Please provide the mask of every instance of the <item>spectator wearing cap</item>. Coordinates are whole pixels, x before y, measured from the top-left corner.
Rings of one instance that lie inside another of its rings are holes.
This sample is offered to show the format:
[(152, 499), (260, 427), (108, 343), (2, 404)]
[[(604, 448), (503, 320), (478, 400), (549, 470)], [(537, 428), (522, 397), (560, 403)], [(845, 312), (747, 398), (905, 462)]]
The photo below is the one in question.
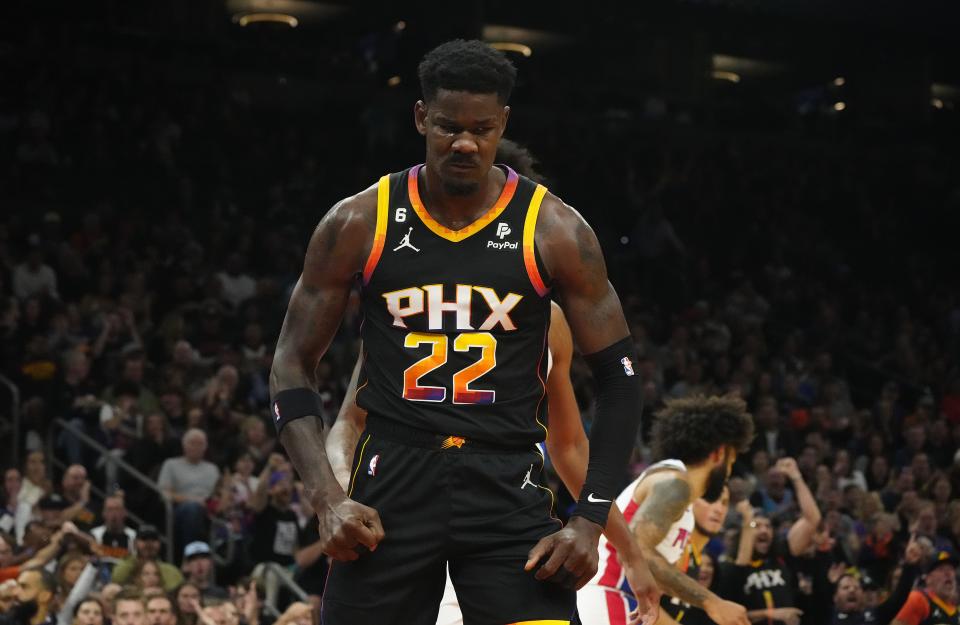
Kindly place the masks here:
[(113, 495), (105, 499), (102, 511), (103, 524), (91, 530), (91, 534), (102, 547), (104, 556), (119, 559), (125, 559), (132, 552), (137, 533), (126, 525), (127, 517), (127, 511), (123, 496), (119, 495)]
[(858, 625), (879, 624), (886, 625), (903, 607), (920, 572), (919, 564), (923, 554), (922, 547), (914, 540), (910, 540), (904, 554), (904, 564), (896, 587), (883, 603), (874, 607), (867, 605), (864, 590), (865, 581), (859, 575), (850, 572), (843, 574), (837, 582), (833, 599), (834, 609), (831, 621), (833, 625)]
[(294, 563), (294, 556), (298, 546), (298, 532), (299, 528), (297, 515), (291, 508), (293, 489), (292, 472), (289, 464), (281, 454), (272, 454), (260, 477), (256, 488), (248, 503), (254, 514), (251, 554), (255, 562), (274, 562), (286, 566)]
[(37, 505), (40, 523), (43, 527), (52, 532), (58, 530), (65, 519), (65, 511), (71, 506), (59, 493), (52, 493), (41, 498)]
[(220, 476), (219, 469), (213, 464), (203, 459), (207, 449), (207, 436), (201, 429), (190, 429), (182, 437), (183, 456), (166, 460), (161, 468), (157, 483), (167, 498), (175, 504), (177, 544), (186, 544), (203, 538), (206, 532), (207, 520), (206, 501), (213, 493)]
[(156, 527), (149, 525), (142, 525), (138, 531), (134, 542), (135, 554), (127, 557), (115, 566), (112, 572), (112, 581), (121, 585), (132, 581), (133, 574), (142, 561), (153, 560), (157, 561), (164, 590), (170, 592), (182, 583), (183, 577), (180, 571), (173, 565), (159, 559), (161, 546), (160, 535)]
[(215, 570), (212, 551), (207, 542), (195, 541), (186, 545), (183, 552), (183, 560), (182, 567), (185, 581), (197, 587), (204, 596), (210, 595), (224, 597), (228, 596), (224, 589), (215, 584)]
[(955, 554), (945, 551), (940, 551), (928, 566), (925, 577), (925, 587), (911, 592), (902, 608), (890, 625), (953, 625), (960, 624), (960, 611), (958, 611), (957, 568), (960, 562)]

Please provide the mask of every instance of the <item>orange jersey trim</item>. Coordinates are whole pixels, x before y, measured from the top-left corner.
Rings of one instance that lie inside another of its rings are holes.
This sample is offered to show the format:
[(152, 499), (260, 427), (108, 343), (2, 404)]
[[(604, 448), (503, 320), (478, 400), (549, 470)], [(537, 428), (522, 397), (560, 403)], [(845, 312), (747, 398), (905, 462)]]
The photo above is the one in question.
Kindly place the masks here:
[(544, 283), (537, 266), (535, 251), (535, 230), (541, 204), (547, 189), (542, 185), (538, 185), (531, 200), (524, 223), (523, 240), (523, 256), (525, 265), (529, 278), (537, 293), (542, 297), (548, 294), (550, 290)]
[(491, 208), (474, 222), (459, 230), (452, 230), (436, 221), (426, 210), (419, 195), (418, 182), (419, 171), (425, 166), (421, 165), (411, 169), (408, 176), (408, 193), (414, 210), (425, 226), (437, 235), (452, 242), (459, 242), (478, 232), (499, 216), (505, 209), (513, 197), (520, 177), (513, 170), (508, 168), (507, 180), (498, 199)]
[(378, 185), (377, 219), (373, 245), (369, 256), (363, 271), (363, 285), (368, 284), (379, 261), (383, 251), (388, 220), (389, 198), (389, 175), (385, 175), (380, 178)]

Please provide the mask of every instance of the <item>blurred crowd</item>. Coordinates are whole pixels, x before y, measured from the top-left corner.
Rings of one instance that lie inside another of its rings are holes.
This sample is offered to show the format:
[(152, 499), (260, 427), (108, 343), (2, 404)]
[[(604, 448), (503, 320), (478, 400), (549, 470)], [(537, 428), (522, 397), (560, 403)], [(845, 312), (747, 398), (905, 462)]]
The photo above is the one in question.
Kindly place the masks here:
[[(326, 565), (300, 484), (278, 445), (269, 417), (268, 377), (273, 347), (312, 227), (333, 202), (418, 159), (419, 136), (402, 128), (408, 105), (330, 102), (324, 112), (266, 116), (246, 89), (217, 82), (181, 89), (119, 66), (98, 77), (66, 65), (9, 68), (26, 86), (19, 99), (0, 99), (0, 183), (9, 207), (0, 223), (0, 372), (19, 387), (20, 434), (3, 429), (2, 450), (21, 449), (19, 466), (6, 466), (0, 497), (0, 611), (17, 623), (253, 625), (277, 618), (262, 609), (264, 563), (285, 569), (315, 603), (322, 594)], [(587, 215), (601, 239), (641, 357), (644, 432), (664, 398), (734, 392), (749, 401), (759, 435), (730, 482), (730, 507), (751, 508), (757, 565), (732, 587), (706, 576), (701, 580), (764, 610), (764, 583), (790, 588), (771, 623), (823, 625), (837, 612), (874, 609), (894, 594), (907, 571), (911, 588), (932, 588), (960, 545), (960, 296), (950, 257), (960, 199), (955, 159), (930, 146), (878, 147), (862, 140), (710, 132), (693, 138), (688, 130), (571, 114), (562, 127), (533, 111), (508, 131), (540, 156), (551, 188)], [(316, 372), (327, 419), (334, 420), (355, 359), (360, 319), (354, 296), (339, 335)], [(799, 518), (817, 520), (807, 548), (789, 555), (789, 575), (766, 574)], [(719, 563), (732, 560), (746, 516), (732, 512), (706, 551)], [(574, 385), (587, 429), (594, 413), (589, 369), (574, 365)], [(279, 623), (308, 620), (309, 606), (281, 593)], [(167, 557), (164, 499), (174, 508), (173, 558)], [(630, 471), (634, 476), (651, 461), (641, 438)], [(122, 462), (158, 484), (154, 491), (119, 467)], [(812, 494), (816, 516), (799, 501), (800, 484)], [(956, 605), (955, 582), (935, 587)], [(559, 498), (558, 514), (566, 516), (572, 500)]]

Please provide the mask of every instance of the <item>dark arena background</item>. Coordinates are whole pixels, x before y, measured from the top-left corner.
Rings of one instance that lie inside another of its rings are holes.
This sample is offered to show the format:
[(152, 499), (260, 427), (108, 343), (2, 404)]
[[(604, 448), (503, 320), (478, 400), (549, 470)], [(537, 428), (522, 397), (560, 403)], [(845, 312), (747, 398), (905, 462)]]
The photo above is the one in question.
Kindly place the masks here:
[[(413, 105), (421, 96), (415, 68), (426, 51), (451, 38), (482, 39), (506, 54), (519, 70), (506, 136), (531, 150), (547, 186), (583, 214), (598, 235), (638, 351), (643, 394), (642, 429), (621, 488), (651, 463), (648, 429), (664, 399), (702, 394), (738, 394), (754, 416), (758, 437), (734, 467), (725, 527), (704, 548), (717, 572), (701, 581), (726, 598), (748, 605), (764, 601), (775, 574), (745, 586), (729, 582), (747, 507), (771, 520), (765, 548), (780, 545), (799, 518), (818, 522), (807, 552), (783, 561), (789, 593), (757, 623), (828, 625), (839, 611), (878, 609), (907, 574), (930, 597), (934, 562), (960, 550), (960, 39), (949, 3), (897, 0), (656, 0), (616, 3), (490, 1), (375, 3), (298, 0), (168, 0), (160, 3), (8, 1), (0, 19), (0, 441), (0, 623), (34, 623), (20, 611), (23, 571), (44, 565), (57, 579), (45, 609), (52, 617), (87, 594), (102, 599), (102, 619), (61, 615), (60, 624), (99, 625), (116, 612), (119, 593), (171, 594), (173, 619), (149, 625), (308, 623), (322, 595), (328, 564), (318, 545), (316, 524), (272, 426), (268, 376), (281, 323), (313, 228), (334, 203), (424, 159), (423, 139), (413, 125)], [(344, 397), (359, 345), (359, 296), (351, 297), (345, 319), (316, 372), (326, 422), (333, 423)], [(596, 389), (589, 369), (578, 356), (571, 377), (586, 431), (594, 422)], [(549, 470), (561, 520), (576, 503)], [(190, 444), (207, 461), (184, 483)], [(818, 510), (801, 510), (796, 492), (809, 486)], [(883, 623), (919, 625), (897, 606)]]

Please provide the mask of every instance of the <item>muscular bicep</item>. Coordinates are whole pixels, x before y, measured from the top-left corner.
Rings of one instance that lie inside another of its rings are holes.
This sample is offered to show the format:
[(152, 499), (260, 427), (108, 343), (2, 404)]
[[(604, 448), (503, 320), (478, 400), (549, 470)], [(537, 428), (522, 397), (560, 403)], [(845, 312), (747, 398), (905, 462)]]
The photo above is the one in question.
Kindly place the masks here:
[(293, 290), (279, 336), (271, 379), (272, 393), (285, 389), (313, 385), (315, 367), (333, 339), (341, 322), (351, 288), (362, 266), (364, 256), (369, 250), (375, 225), (375, 204), (371, 209), (360, 195), (336, 205), (322, 220), (312, 235), (305, 258), (303, 271)]
[(677, 474), (662, 475), (646, 489), (641, 502), (631, 524), (633, 533), (642, 548), (655, 549), (667, 535), (672, 525), (681, 518), (690, 503), (691, 490), (688, 482)]
[(542, 224), (538, 224), (537, 240), (549, 272), (559, 293), (562, 307), (575, 339), (583, 353), (590, 354), (605, 348), (628, 335), (628, 329), (618, 296), (609, 281), (602, 251), (593, 230), (575, 210), (552, 197), (552, 202), (544, 204)]

